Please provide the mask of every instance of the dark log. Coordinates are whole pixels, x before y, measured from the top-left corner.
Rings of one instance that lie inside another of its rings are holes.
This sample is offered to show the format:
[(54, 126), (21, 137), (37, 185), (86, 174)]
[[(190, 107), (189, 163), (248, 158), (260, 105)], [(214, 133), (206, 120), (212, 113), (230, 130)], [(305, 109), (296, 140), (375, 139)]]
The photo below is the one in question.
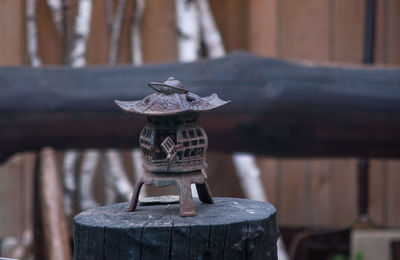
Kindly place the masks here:
[(145, 84), (150, 81), (162, 81), (173, 75), (182, 81), (188, 90), (203, 96), (216, 91), (223, 99), (233, 100), (231, 104), (210, 113), (204, 113), (200, 119), (209, 136), (211, 150), (252, 152), (259, 154), (290, 157), (352, 156), (365, 157), (400, 157), (400, 69), (370, 67), (334, 67), (298, 64), (272, 59), (259, 58), (245, 53), (235, 53), (221, 59), (209, 60), (186, 64), (168, 64), (137, 67), (97, 67), (76, 69), (66, 68), (0, 68), (0, 161), (14, 153), (27, 150), (38, 150), (46, 145), (61, 148), (113, 147), (128, 148), (138, 146), (139, 132), (144, 124), (144, 119), (139, 116), (123, 114), (113, 102), (114, 99), (135, 101), (153, 92)]
[(74, 259), (197, 259), (277, 259), (276, 243), (279, 233), (276, 222), (276, 210), (270, 203), (240, 199), (224, 198), (215, 198), (215, 204), (203, 204), (196, 200), (197, 216), (183, 218), (178, 215), (178, 204), (164, 205), (140, 206), (133, 212), (127, 212), (128, 203), (115, 204), (83, 212), (74, 218)]

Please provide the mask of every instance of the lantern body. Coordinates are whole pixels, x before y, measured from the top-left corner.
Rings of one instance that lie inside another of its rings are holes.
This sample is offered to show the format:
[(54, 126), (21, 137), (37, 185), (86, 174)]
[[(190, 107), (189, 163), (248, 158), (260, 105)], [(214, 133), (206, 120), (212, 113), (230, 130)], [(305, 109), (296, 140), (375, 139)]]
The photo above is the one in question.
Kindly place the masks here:
[[(171, 116), (147, 116), (148, 123), (143, 129), (140, 135), (139, 143), (144, 156), (144, 166), (147, 171), (156, 172), (188, 172), (205, 169), (207, 166), (205, 162), (205, 153), (207, 149), (208, 142), (206, 133), (202, 127), (198, 124), (198, 113), (184, 113), (186, 114)], [(168, 136), (170, 141), (170, 149), (161, 145)], [(171, 154), (172, 158), (168, 158), (168, 154)]]

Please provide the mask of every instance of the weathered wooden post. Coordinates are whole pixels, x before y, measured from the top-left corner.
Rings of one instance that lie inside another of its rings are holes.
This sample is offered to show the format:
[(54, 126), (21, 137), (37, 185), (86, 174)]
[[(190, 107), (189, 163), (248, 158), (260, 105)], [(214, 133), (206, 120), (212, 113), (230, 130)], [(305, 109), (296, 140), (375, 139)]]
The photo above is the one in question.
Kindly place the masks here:
[[(203, 98), (187, 91), (181, 82), (171, 77), (163, 83), (149, 83), (149, 86), (158, 92), (138, 101), (115, 101), (125, 111), (146, 115), (148, 123), (141, 132), (139, 142), (144, 158), (144, 175), (137, 181), (130, 204), (124, 203), (107, 206), (84, 212), (74, 218), (74, 259), (81, 259), (252, 259), (277, 259), (276, 243), (279, 235), (276, 222), (276, 212), (274, 207), (267, 203), (242, 199), (222, 198), (213, 199), (207, 181), (205, 170), (207, 166), (204, 160), (208, 142), (207, 136), (204, 130), (199, 124), (198, 113), (216, 108), (229, 103), (218, 98), (216, 94)], [(160, 186), (173, 185), (179, 190), (179, 205), (166, 203), (137, 206), (140, 189), (143, 184)], [(191, 184), (196, 184), (199, 200), (192, 199)]]
[(196, 200), (197, 215), (193, 217), (180, 217), (178, 204), (140, 206), (133, 212), (127, 212), (128, 203), (116, 204), (98, 208), (84, 212), (74, 218), (74, 259), (205, 259), (277, 259), (277, 253), (276, 244), (279, 234), (277, 227), (275, 209), (271, 204), (251, 200), (227, 198), (214, 198), (215, 204), (204, 204)]

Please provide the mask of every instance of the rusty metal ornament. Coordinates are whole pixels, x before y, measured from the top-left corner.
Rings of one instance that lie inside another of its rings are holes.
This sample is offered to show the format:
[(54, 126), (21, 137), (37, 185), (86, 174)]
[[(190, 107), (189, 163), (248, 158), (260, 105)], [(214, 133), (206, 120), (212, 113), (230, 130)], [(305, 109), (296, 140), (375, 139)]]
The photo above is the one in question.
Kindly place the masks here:
[(180, 81), (171, 77), (161, 83), (152, 81), (147, 85), (157, 92), (137, 101), (124, 101), (114, 100), (117, 105), (126, 112), (147, 115), (147, 124), (140, 133), (139, 143), (143, 154), (145, 174), (139, 179), (135, 186), (128, 211), (133, 211), (136, 207), (140, 190), (143, 184), (161, 186), (173, 185), (177, 187), (179, 194), (180, 216), (195, 216), (195, 208), (191, 191), (191, 184), (195, 183), (201, 201), (205, 203), (213, 203), (212, 196), (207, 182), (205, 156), (208, 144), (206, 132), (199, 124), (199, 112), (205, 112), (225, 105), (231, 102), (222, 100), (215, 94), (205, 97), (201, 97), (186, 90)]

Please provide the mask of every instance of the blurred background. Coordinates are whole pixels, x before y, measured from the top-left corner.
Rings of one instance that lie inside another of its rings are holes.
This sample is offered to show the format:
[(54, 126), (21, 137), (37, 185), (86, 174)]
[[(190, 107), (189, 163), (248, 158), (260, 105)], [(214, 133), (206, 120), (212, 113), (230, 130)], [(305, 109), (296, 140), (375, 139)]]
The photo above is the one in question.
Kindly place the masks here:
[[(100, 0), (95, 1), (81, 0), (59, 1), (63, 6), (58, 12), (69, 15), (67, 21), (57, 20), (57, 10), (48, 0), (0, 0), (0, 66), (58, 66), (141, 65), (195, 60), (210, 56), (201, 41), (196, 57), (186, 59), (179, 46), (183, 36), (180, 26), (175, 0), (114, 1)], [(346, 66), (364, 64), (367, 7), (365, 0), (344, 1), (340, 0), (209, 0), (209, 7), (226, 53), (242, 50), (261, 56), (308, 62), (337, 63)], [(351, 226), (357, 218), (357, 158), (311, 159), (293, 159), (256, 157), (256, 166), (261, 171), (260, 180), (268, 199), (277, 208), (278, 222), (283, 234), (285, 228), (302, 230), (312, 228), (340, 228)], [(7, 255), (31, 226), (32, 204), (32, 185), (35, 157), (35, 153), (23, 153), (12, 157), (0, 166), (0, 221), (1, 255)], [(370, 164), (369, 215), (375, 225), (386, 228), (400, 228), (400, 160), (371, 159)], [(104, 151), (56, 151), (56, 159), (62, 181), (66, 171), (74, 172), (79, 187), (82, 175), (89, 173), (93, 181), (92, 194), (93, 204), (84, 207), (79, 201), (80, 195), (74, 195), (69, 218), (87, 207), (123, 201), (124, 197), (107, 187), (108, 158)], [(400, 0), (377, 0), (373, 10), (374, 26), (371, 63), (384, 66), (400, 64)], [(241, 182), (231, 154), (210, 152), (207, 157), (209, 182), (214, 196), (246, 197), (246, 189)], [(77, 39), (79, 30), (75, 28), (81, 14), (81, 22), (86, 20), (82, 3), (90, 6), (87, 28), (82, 30), (81, 38), (86, 39), (83, 62), (71, 54), (79, 43)], [(126, 150), (116, 152), (124, 172), (132, 184), (135, 179), (134, 152)], [(131, 38), (134, 25), (140, 31), (140, 57), (135, 56)], [(173, 189), (163, 189), (149, 188), (148, 195), (174, 193)], [(142, 11), (138, 13), (141, 2), (145, 2)]]

